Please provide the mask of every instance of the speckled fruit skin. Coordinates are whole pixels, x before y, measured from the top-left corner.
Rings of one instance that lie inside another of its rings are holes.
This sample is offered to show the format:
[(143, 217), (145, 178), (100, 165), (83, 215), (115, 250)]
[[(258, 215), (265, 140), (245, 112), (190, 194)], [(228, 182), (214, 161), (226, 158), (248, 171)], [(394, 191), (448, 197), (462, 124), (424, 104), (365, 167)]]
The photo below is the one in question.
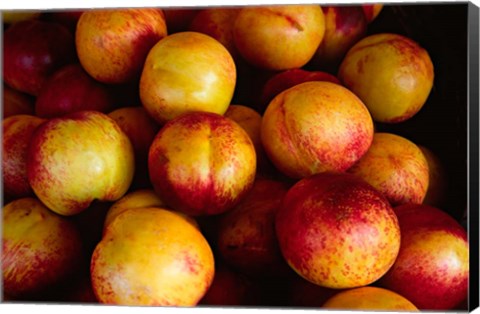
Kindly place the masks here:
[(288, 264), (301, 276), (311, 282), (327, 288), (342, 289), (364, 286), (374, 282), (384, 275), (393, 264), (400, 248), (400, 230), (396, 216), (387, 200), (375, 189), (360, 179), (349, 174), (325, 172), (298, 181), (287, 193), (276, 217), (276, 231), (281, 251)]
[(345, 290), (338, 293), (330, 298), (323, 304), (322, 308), (341, 310), (355, 310), (378, 311), (391, 311), (400, 312), (402, 311), (415, 312), (419, 311), (414, 304), (404, 297), (392, 291), (382, 288), (369, 286)]
[(212, 251), (208, 243), (198, 229), (189, 223), (183, 216), (164, 209), (156, 208), (139, 208), (126, 211), (115, 218), (108, 226), (104, 236), (95, 249), (91, 261), (91, 274), (93, 289), (100, 303), (124, 305), (175, 306), (195, 306), (204, 295), (211, 284), (214, 276), (214, 259)]
[(112, 201), (117, 200), (125, 194), (131, 183), (134, 171), (134, 155), (132, 145), (126, 135), (114, 121), (105, 114), (95, 111), (80, 111), (57, 118), (51, 119), (41, 125), (34, 134), (31, 140), (27, 155), (27, 174), (29, 183), (37, 196), (47, 207), (57, 213), (67, 216), (74, 215), (86, 209), (93, 200)]
[(266, 153), (274, 165), (286, 175), (292, 178), (302, 178), (325, 171), (345, 171), (364, 155), (370, 146), (373, 136), (373, 121), (365, 105), (351, 92), (340, 85), (329, 82), (314, 81), (302, 83), (284, 91), (275, 97), (268, 106), (264, 114), (261, 129), (261, 137)]
[(311, 61), (317, 68), (324, 69), (336, 69), (349, 49), (365, 35), (367, 30), (367, 22), (365, 16), (361, 7), (352, 5), (346, 6), (321, 6), (325, 17), (325, 33), (322, 41)]
[(152, 184), (156, 192), (171, 208), (193, 216), (220, 214), (234, 207), (250, 189), (254, 181), (256, 170), (256, 158), (255, 149), (251, 140), (245, 130), (232, 120), (218, 114), (201, 112), (185, 114), (167, 123), (156, 136), (150, 148), (149, 157), (149, 173)]
[(44, 82), (59, 68), (76, 60), (74, 38), (67, 28), (59, 24), (32, 19), (19, 22), (13, 24), (5, 30), (3, 38), (3, 78), (4, 82), (15, 90), (35, 96), (38, 94)]
[(57, 70), (43, 85), (35, 101), (35, 115), (44, 118), (52, 118), (61, 116), (76, 111), (91, 110), (95, 110), (106, 113), (114, 109), (114, 99), (105, 85), (98, 82), (88, 75), (79, 63), (73, 63), (65, 66)]
[(445, 203), (449, 184), (448, 183), (448, 178), (447, 171), (444, 164), (437, 154), (430, 149), (422, 145), (418, 145), (424, 155), (428, 165), (429, 171), (429, 183), (427, 191), (424, 199), (423, 204), (434, 206), (441, 206)]
[(88, 10), (81, 15), (78, 21), (75, 38), (78, 57), (83, 67), (92, 77), (101, 82), (111, 84), (126, 83), (138, 79), (149, 50), (161, 39), (167, 35), (165, 17), (161, 9), (153, 8), (136, 8), (134, 9), (122, 9)]
[(359, 41), (348, 51), (339, 68), (338, 76), (342, 83), (359, 97), (369, 109), (375, 121), (386, 123), (398, 123), (411, 118), (423, 107), (432, 89), (434, 77), (434, 68), (428, 52), (417, 43), (407, 37), (390, 33), (382, 33), (368, 36)]
[(255, 6), (242, 8), (238, 14), (233, 27), (233, 34), (235, 45), (241, 56), (251, 64), (258, 67), (273, 70), (283, 70), (303, 67), (310, 60), (323, 39), (325, 28), (324, 15), (319, 5), (290, 5), (286, 6)]
[(257, 162), (257, 174), (264, 174), (273, 171), (273, 168), (264, 150), (261, 140), (261, 130), (262, 116), (255, 110), (244, 105), (230, 104), (224, 116), (234, 121), (244, 129), (251, 139), (255, 149)]
[(238, 60), (239, 56), (233, 37), (233, 29), (234, 23), (240, 9), (234, 7), (230, 8), (226, 7), (214, 7), (208, 8), (199, 11), (192, 20), (188, 29), (191, 31), (198, 32), (211, 36), (220, 42), (230, 53), (235, 60)]
[(226, 48), (219, 42), (210, 36), (196, 32), (181, 32), (167, 36), (156, 44), (150, 51), (145, 62), (139, 85), (141, 101), (148, 113), (158, 122), (162, 124), (184, 113), (196, 111), (209, 112), (224, 114), (232, 98), (236, 83), (236, 68), (232, 57)]
[(34, 132), (39, 125), (46, 120), (32, 115), (16, 115), (3, 119), (3, 132), (2, 141), (3, 145), (2, 158), (3, 189), (6, 196), (14, 198), (18, 198), (30, 196), (35, 196), (31, 188), (27, 176), (27, 154), (30, 141)]
[(373, 186), (386, 196), (390, 203), (394, 206), (407, 203), (415, 203), (420, 204), (424, 200), (429, 184), (429, 170), (427, 161), (419, 147), (408, 139), (395, 134), (378, 132), (374, 134), (372, 145), (364, 156), (353, 166), (347, 171), (361, 178)]
[(3, 119), (4, 119), (13, 115), (23, 114), (30, 115), (34, 115), (34, 103), (35, 99), (27, 94), (20, 92), (10, 87), (4, 83), (3, 86), (3, 93), (2, 97), (3, 101), (2, 105), (3, 115)]
[(258, 178), (250, 191), (238, 205), (223, 215), (219, 223), (218, 242), (218, 249), (224, 261), (235, 269), (254, 278), (269, 276), (280, 277), (291, 273), (283, 258), (280, 251), (275, 230), (275, 217), (284, 196), (288, 190), (288, 186), (282, 182)]
[(37, 198), (22, 198), (11, 202), (3, 207), (2, 240), (2, 259), (3, 293), (13, 297), (33, 297), (44, 292), (76, 271), (82, 256), (82, 243), (79, 235), (73, 223), (47, 209)]
[(426, 205), (408, 204), (393, 208), (399, 221), (402, 237), (402, 241), (398, 257), (391, 269), (379, 282), (381, 286), (396, 292), (407, 298), (421, 310), (448, 310), (452, 309), (467, 297), (469, 273), (469, 249), (466, 231), (456, 220), (440, 209)]

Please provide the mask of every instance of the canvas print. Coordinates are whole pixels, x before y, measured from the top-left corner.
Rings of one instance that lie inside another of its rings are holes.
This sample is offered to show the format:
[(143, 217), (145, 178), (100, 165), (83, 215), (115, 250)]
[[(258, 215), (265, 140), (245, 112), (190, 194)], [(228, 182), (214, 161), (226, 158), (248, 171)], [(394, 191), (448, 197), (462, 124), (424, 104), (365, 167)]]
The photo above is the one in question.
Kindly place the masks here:
[[(478, 100), (471, 97), (476, 78), (478, 99), (478, 70), (472, 72), (469, 61), (474, 55), (469, 25), (478, 21), (478, 8), (468, 2), (380, 3), (260, 5), (177, 7), (89, 8), (74, 10), (2, 10), (3, 67), (2, 78), (2, 303), (71, 304), (176, 307), (267, 308), (366, 311), (469, 311), (478, 306), (478, 142), (471, 144), (472, 128), (478, 129)], [(477, 118), (468, 116), (476, 107)]]

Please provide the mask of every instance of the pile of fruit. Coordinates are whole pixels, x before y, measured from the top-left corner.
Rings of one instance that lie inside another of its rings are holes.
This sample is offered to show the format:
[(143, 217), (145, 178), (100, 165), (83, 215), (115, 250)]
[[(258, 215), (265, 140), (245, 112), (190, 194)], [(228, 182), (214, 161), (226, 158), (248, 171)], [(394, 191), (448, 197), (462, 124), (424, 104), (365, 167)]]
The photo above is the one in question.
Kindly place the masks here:
[(422, 44), (407, 36), (389, 32), (368, 32), (386, 8), (380, 4), (342, 6), (310, 5), (187, 8), (90, 9), (81, 11), (3, 12), (3, 180), (2, 267), (4, 300), (12, 302), (52, 302), (163, 306), (275, 306), (396, 311), (465, 309), (469, 275), (469, 250), (466, 229), (447, 207), (448, 178), (445, 165), (432, 148), (397, 133), (384, 131), (387, 125), (403, 126), (421, 112), (434, 87), (436, 65)]

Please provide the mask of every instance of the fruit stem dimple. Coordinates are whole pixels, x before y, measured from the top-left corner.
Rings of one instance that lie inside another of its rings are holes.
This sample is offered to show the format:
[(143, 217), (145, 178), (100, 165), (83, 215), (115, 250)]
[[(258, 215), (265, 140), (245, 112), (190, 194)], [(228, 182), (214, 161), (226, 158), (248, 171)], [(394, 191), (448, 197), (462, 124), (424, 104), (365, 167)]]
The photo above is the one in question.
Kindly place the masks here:
[(271, 13), (275, 15), (285, 19), (290, 25), (298, 31), (300, 32), (304, 31), (304, 29), (300, 23), (290, 16), (281, 12), (270, 10)]

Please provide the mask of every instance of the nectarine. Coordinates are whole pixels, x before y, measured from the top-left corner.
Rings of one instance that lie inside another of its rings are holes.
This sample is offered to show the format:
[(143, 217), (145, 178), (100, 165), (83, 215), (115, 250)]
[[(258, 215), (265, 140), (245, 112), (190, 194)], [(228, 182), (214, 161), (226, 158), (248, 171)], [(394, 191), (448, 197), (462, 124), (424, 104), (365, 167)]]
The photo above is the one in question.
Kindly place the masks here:
[(104, 114), (97, 111), (79, 111), (60, 117), (51, 119), (42, 124), (33, 135), (27, 152), (27, 174), (28, 180), (34, 192), (45, 205), (54, 212), (67, 216), (77, 214), (86, 209), (95, 199), (105, 201), (115, 201), (124, 195), (130, 186), (134, 172), (134, 154), (131, 142), (115, 121)]
[(385, 197), (373, 187), (351, 174), (324, 172), (298, 181), (286, 194), (277, 213), (275, 226), (281, 252), (288, 263), (300, 276), (313, 283), (327, 288), (342, 289), (365, 286), (378, 280), (388, 271), (395, 261), (400, 248), (400, 230), (395, 213)]
[(214, 275), (214, 259), (210, 246), (198, 229), (182, 216), (178, 214), (165, 209), (148, 207), (127, 210), (119, 215), (107, 226), (104, 236), (93, 252), (91, 263), (91, 275), (94, 292), (100, 303), (121, 305), (180, 306), (193, 306), (198, 303), (212, 283)]
[(117, 9), (105, 9), (87, 10), (79, 17), (75, 35), (76, 47), (79, 60), (83, 67), (92, 77), (101, 82), (111, 84), (125, 83), (138, 80), (146, 57), (150, 49), (161, 39), (167, 35), (165, 17), (161, 9), (155, 8), (121, 8)]
[(234, 207), (252, 187), (256, 171), (256, 158), (255, 149), (251, 140), (245, 130), (232, 120), (215, 113), (194, 112), (182, 115), (168, 122), (160, 131), (155, 138), (150, 148), (148, 165), (150, 177), (153, 187), (158, 194), (171, 208), (194, 216), (220, 214)]
[(226, 48), (219, 42), (212, 37), (198, 32), (181, 32), (167, 36), (156, 44), (150, 51), (145, 62), (141, 76), (139, 90), (142, 103), (147, 112), (158, 122), (162, 124), (184, 113), (196, 111), (211, 112), (223, 115), (231, 101), (236, 83), (236, 68), (232, 57)]
[(267, 155), (278, 169), (286, 175), (292, 178), (301, 178), (325, 171), (345, 171), (361, 158), (367, 151), (373, 139), (373, 122), (369, 112), (361, 100), (354, 94), (343, 86), (329, 82), (314, 81), (299, 84), (278, 94), (269, 104), (263, 116), (261, 131), (261, 139)]
[(404, 137), (392, 133), (378, 132), (374, 134), (373, 141), (369, 149), (363, 157), (347, 171), (361, 178), (373, 186), (386, 196), (390, 203), (395, 206), (400, 204), (409, 203), (415, 203), (419, 204), (423, 202), (429, 185), (429, 169), (428, 164), (420, 148), (414, 143)]
[(3, 219), (2, 228), (2, 267), (3, 291), (12, 297), (33, 297), (43, 294), (54, 286), (65, 280), (77, 270), (83, 257), (83, 245), (75, 225), (67, 219), (56, 214), (43, 205), (37, 198), (19, 198), (3, 206), (2, 215)]
[(325, 28), (324, 15), (320, 5), (306, 5), (264, 6), (252, 6), (242, 8), (236, 17), (233, 28), (233, 36), (236, 48), (244, 59), (251, 64), (257, 67), (273, 70), (284, 70), (303, 67), (311, 59), (323, 39)]
[(363, 38), (348, 51), (339, 68), (338, 76), (344, 85), (357, 95), (365, 104), (371, 113), (374, 120), (378, 122), (389, 123), (398, 123), (409, 119), (417, 113), (425, 104), (432, 88), (434, 77), (434, 68), (428, 52), (416, 42), (409, 38), (401, 35), (389, 33), (379, 33)]

